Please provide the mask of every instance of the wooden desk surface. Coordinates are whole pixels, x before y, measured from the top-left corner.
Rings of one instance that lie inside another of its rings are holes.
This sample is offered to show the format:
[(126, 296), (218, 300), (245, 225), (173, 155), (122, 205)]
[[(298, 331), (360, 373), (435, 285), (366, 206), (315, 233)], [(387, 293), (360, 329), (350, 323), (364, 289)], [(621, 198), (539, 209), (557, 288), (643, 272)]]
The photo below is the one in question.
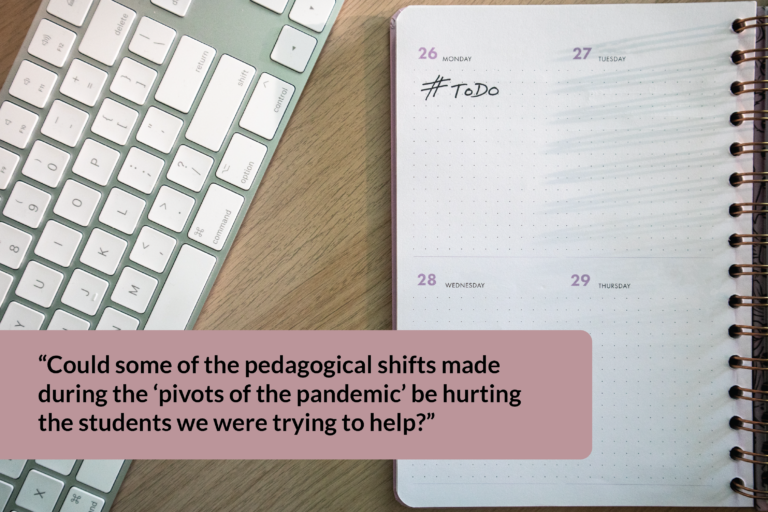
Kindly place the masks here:
[[(197, 329), (391, 329), (389, 19), (397, 10), (412, 3), (447, 4), (566, 3), (570, 2), (446, 0), (347, 0), (343, 10), (287, 130), (198, 323)], [(405, 510), (392, 496), (392, 461), (135, 461), (120, 493), (113, 512), (252, 511), (302, 511), (313, 510), (378, 512)], [(4, 81), (40, 3), (32, 0), (0, 0), (0, 84)]]

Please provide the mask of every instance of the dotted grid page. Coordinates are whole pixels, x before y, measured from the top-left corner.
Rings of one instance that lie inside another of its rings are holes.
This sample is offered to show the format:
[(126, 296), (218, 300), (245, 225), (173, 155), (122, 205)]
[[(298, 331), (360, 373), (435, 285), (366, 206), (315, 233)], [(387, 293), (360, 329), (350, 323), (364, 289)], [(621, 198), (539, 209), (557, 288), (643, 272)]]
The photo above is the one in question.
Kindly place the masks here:
[[(406, 8), (394, 21), (396, 72), (396, 319), (398, 329), (583, 329), (593, 337), (593, 453), (582, 461), (397, 461), (397, 486), (399, 499), (412, 506), (506, 505), (511, 506), (753, 506), (728, 487), (736, 475), (752, 485), (752, 466), (729, 458), (732, 446), (752, 450), (751, 435), (728, 428), (731, 416), (752, 417), (749, 402), (729, 398), (728, 389), (737, 383), (749, 388), (751, 375), (728, 368), (730, 355), (750, 355), (750, 340), (729, 338), (729, 325), (750, 323), (750, 310), (728, 307), (731, 294), (750, 295), (751, 277), (731, 278), (727, 271), (733, 263), (751, 263), (751, 251), (728, 246), (731, 233), (751, 233), (751, 218), (729, 216), (730, 204), (751, 201), (751, 186), (731, 187), (730, 174), (751, 171), (751, 154), (733, 158), (728, 149), (733, 142), (753, 140), (750, 122), (737, 129), (728, 122), (731, 112), (750, 109), (753, 95), (733, 96), (728, 89), (735, 80), (753, 80), (753, 66), (730, 63), (733, 50), (754, 48), (754, 30), (737, 35), (730, 28), (732, 20), (756, 15), (754, 2), (700, 4)], [(568, 443), (568, 420), (558, 416), (558, 402), (569, 396), (552, 396), (551, 417), (540, 420), (562, 422), (563, 434), (552, 443)], [(546, 373), (546, 346), (538, 363)]]

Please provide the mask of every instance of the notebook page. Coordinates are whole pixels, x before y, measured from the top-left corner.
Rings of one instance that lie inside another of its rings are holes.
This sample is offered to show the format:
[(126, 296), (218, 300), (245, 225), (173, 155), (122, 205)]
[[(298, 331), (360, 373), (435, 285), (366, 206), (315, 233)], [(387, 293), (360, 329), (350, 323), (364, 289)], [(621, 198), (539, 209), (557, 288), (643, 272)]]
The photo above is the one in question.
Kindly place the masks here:
[[(728, 88), (734, 80), (753, 80), (754, 68), (729, 62), (732, 51), (754, 47), (754, 30), (735, 35), (730, 28), (732, 20), (756, 15), (754, 2), (693, 4), (472, 7), (408, 7), (394, 21), (395, 129), (396, 328), (400, 329), (584, 329), (593, 337), (593, 453), (583, 461), (397, 461), (397, 488), (399, 498), (411, 506), (507, 505), (512, 506), (753, 506), (728, 488), (736, 475), (752, 486), (752, 466), (729, 458), (731, 447), (753, 448), (751, 435), (728, 428), (731, 416), (752, 417), (749, 403), (728, 397), (731, 385), (750, 386), (750, 372), (729, 369), (729, 356), (751, 354), (749, 338), (729, 338), (731, 324), (751, 324), (749, 308), (731, 309), (727, 301), (732, 294), (750, 295), (751, 278), (732, 279), (727, 272), (732, 263), (751, 263), (750, 249), (734, 249), (726, 242), (732, 233), (751, 233), (751, 219), (727, 214), (731, 203), (751, 201), (751, 186), (731, 187), (730, 174), (751, 171), (751, 156), (731, 157), (730, 144), (752, 140), (751, 123), (736, 129), (728, 121), (731, 112), (751, 109), (752, 95), (732, 96)], [(568, 420), (558, 416), (557, 402), (569, 397), (552, 397), (552, 420), (563, 423), (563, 435), (552, 443), (568, 443)]]

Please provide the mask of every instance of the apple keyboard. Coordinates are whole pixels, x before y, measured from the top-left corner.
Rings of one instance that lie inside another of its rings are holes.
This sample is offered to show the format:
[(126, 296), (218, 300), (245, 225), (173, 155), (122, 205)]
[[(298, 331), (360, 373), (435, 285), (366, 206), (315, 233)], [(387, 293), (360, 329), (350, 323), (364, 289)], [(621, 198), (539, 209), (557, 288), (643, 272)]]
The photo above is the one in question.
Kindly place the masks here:
[[(0, 330), (191, 330), (227, 254), (342, 5), (342, 0), (44, 0), (0, 93)], [(131, 461), (0, 460), (0, 512), (107, 512)]]
[(44, 0), (0, 95), (0, 330), (181, 330), (193, 327), (344, 0)]

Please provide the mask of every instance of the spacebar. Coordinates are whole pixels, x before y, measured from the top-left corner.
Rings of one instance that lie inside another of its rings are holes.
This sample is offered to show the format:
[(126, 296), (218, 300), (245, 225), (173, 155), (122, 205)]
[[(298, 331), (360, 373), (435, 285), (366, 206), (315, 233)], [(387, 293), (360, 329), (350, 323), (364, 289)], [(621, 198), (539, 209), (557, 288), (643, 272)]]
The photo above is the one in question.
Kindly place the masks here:
[(185, 244), (181, 249), (162, 291), (145, 327), (145, 330), (185, 330), (204, 290), (216, 262), (216, 258)]

